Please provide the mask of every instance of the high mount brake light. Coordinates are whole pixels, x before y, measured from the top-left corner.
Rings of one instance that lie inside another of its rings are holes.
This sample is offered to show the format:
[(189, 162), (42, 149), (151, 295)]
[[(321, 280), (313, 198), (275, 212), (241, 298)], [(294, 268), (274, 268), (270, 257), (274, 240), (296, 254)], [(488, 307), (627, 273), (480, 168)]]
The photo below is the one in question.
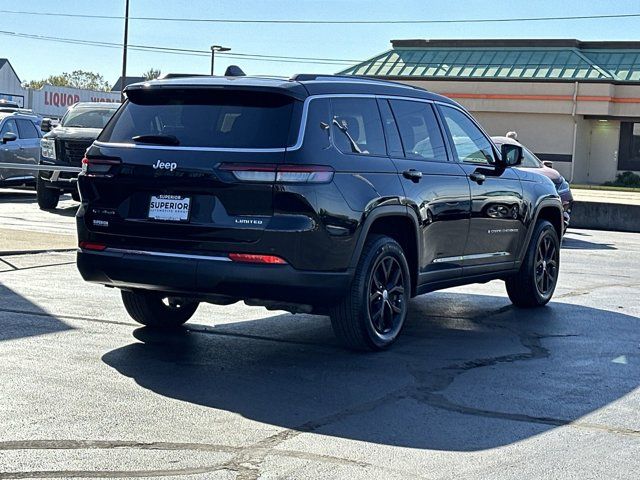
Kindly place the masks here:
[(283, 165), (261, 164), (247, 164), (225, 163), (220, 166), (220, 170), (230, 171), (237, 180), (249, 182), (303, 183), (326, 183), (331, 181), (334, 174), (334, 169), (328, 166), (310, 165)]
[(230, 259), (235, 262), (247, 263), (270, 264), (286, 264), (287, 262), (283, 259), (277, 256), (269, 255), (252, 254), (236, 253), (230, 253), (229, 256)]

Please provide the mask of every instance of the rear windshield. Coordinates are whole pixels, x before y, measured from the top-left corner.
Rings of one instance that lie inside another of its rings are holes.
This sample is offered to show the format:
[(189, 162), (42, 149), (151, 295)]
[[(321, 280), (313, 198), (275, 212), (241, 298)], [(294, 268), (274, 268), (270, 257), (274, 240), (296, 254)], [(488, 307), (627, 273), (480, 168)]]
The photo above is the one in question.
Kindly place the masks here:
[[(294, 100), (287, 96), (268, 92), (208, 91), (194, 90), (161, 90), (141, 92), (134, 91), (129, 93), (129, 100), (102, 132), (97, 140), (116, 143), (136, 143), (132, 137), (145, 136), (170, 136), (176, 138), (179, 146), (231, 148), (280, 148), (288, 146)], [(154, 142), (146, 139), (145, 144)]]

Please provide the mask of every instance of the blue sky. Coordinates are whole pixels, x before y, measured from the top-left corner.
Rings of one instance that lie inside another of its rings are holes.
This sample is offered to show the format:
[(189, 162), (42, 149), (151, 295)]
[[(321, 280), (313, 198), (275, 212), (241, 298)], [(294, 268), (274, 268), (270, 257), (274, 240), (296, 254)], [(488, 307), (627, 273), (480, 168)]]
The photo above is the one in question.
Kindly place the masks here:
[[(398, 25), (297, 25), (213, 24), (131, 20), (129, 43), (134, 44), (205, 50), (213, 43), (232, 47), (234, 52), (241, 53), (364, 60), (389, 49), (389, 40), (404, 38), (577, 38), (583, 40), (640, 40), (640, 17), (635, 18), (511, 23)], [(130, 16), (255, 19), (374, 20), (438, 19), (532, 17), (632, 13), (640, 13), (640, 0), (593, 1), (557, 0), (399, 0), (375, 1), (353, 0), (201, 0), (181, 1), (131, 0)], [(121, 50), (117, 49), (64, 44), (0, 35), (0, 57), (8, 58), (22, 80), (40, 79), (52, 74), (81, 69), (102, 73), (111, 84), (118, 78), (121, 67)], [(0, 13), (0, 30), (13, 32), (121, 43), (124, 21), (116, 19), (81, 19)], [(124, 0), (67, 0), (47, 1), (25, 0), (0, 0), (0, 9), (99, 15), (124, 15)], [(208, 73), (209, 58), (159, 53), (129, 51), (128, 75), (138, 75), (153, 66), (167, 72)], [(216, 72), (220, 74), (229, 63), (239, 64), (248, 74), (288, 75), (298, 72), (320, 72), (333, 73), (349, 66), (240, 60), (216, 58)]]

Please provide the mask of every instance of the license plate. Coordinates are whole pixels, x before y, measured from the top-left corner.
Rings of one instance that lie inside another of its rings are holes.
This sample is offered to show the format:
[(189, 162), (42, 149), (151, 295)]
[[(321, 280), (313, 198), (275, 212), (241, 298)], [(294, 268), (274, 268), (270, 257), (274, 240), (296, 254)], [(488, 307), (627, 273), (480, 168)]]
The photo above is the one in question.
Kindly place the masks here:
[(148, 218), (156, 220), (185, 222), (189, 220), (190, 202), (190, 197), (185, 197), (173, 195), (159, 195), (157, 196), (151, 196), (149, 209)]

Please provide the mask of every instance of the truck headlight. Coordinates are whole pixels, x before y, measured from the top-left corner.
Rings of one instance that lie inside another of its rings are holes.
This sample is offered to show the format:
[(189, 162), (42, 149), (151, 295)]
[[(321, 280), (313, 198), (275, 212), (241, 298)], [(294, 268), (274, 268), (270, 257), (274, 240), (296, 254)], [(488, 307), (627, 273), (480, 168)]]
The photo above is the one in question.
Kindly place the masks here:
[(42, 157), (50, 159), (56, 159), (55, 143), (55, 139), (42, 138), (40, 142), (41, 148), (41, 153)]

